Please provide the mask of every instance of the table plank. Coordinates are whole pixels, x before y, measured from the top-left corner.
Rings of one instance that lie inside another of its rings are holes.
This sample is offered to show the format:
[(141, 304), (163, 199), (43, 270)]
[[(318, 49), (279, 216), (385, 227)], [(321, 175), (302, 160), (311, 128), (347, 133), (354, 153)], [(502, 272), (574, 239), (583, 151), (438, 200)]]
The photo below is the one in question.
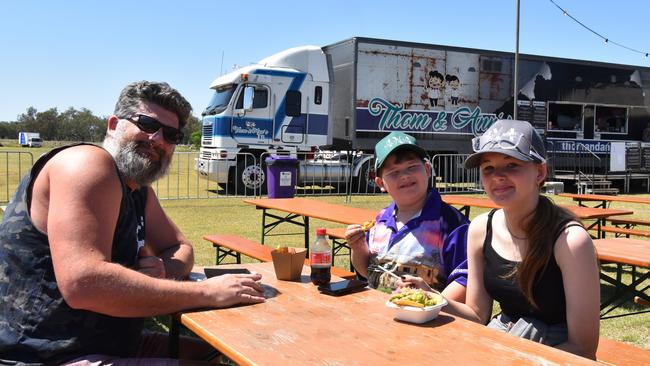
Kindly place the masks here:
[(269, 298), (262, 304), (188, 313), (181, 315), (182, 323), (240, 365), (352, 365), (423, 364), (449, 365), (496, 364), (503, 366), (516, 365), (596, 365), (593, 361), (529, 341), (518, 338), (442, 312), (438, 319), (423, 325), (417, 325), (393, 321), (393, 311), (384, 305), (389, 295), (373, 290), (336, 297), (320, 294), (309, 281), (309, 267), (304, 267), (301, 282), (277, 281), (270, 263), (255, 263), (242, 266), (261, 273), (268, 292), (277, 291), (277, 295)]
[(258, 208), (262, 208), (282, 211), (312, 218), (349, 225), (350, 224), (361, 224), (366, 221), (374, 219), (379, 211), (358, 208), (344, 205), (333, 204), (317, 200), (305, 198), (296, 197), (294, 198), (270, 199), (266, 198), (256, 199), (243, 199), (245, 203), (253, 205)]
[[(604, 218), (612, 216), (626, 215), (633, 214), (633, 210), (611, 209), (589, 207), (585, 207), (569, 205), (559, 205), (562, 207), (567, 209), (576, 215), (579, 219), (595, 219)], [(455, 195), (442, 195), (443, 201), (451, 205), (455, 205), (486, 208), (500, 208), (500, 206), (495, 203), (490, 199), (485, 197), (478, 197)]]
[(593, 241), (596, 248), (599, 260), (604, 261), (613, 262), (650, 268), (650, 241), (630, 238), (608, 238), (604, 239), (596, 239)]
[(562, 197), (571, 198), (575, 201), (581, 202), (582, 201), (590, 201), (613, 202), (620, 202), (633, 203), (650, 204), (650, 198), (644, 197), (627, 196), (621, 195), (612, 196), (608, 195), (586, 194), (561, 193), (557, 195)]

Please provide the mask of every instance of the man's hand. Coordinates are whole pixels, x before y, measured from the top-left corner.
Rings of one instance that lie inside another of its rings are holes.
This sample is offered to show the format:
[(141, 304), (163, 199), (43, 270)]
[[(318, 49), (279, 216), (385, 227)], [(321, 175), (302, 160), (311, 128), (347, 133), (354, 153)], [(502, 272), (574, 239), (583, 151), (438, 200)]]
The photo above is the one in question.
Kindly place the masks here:
[(232, 305), (241, 304), (260, 303), (265, 301), (263, 288), (259, 282), (262, 276), (259, 274), (228, 274), (220, 276), (214, 277), (200, 283), (207, 286), (208, 295), (211, 300), (212, 306), (221, 307), (227, 307)]
[(154, 254), (149, 247), (143, 246), (140, 250), (138, 254), (139, 257), (137, 267), (138, 271), (151, 277), (160, 278), (166, 278), (166, 272), (163, 260)]

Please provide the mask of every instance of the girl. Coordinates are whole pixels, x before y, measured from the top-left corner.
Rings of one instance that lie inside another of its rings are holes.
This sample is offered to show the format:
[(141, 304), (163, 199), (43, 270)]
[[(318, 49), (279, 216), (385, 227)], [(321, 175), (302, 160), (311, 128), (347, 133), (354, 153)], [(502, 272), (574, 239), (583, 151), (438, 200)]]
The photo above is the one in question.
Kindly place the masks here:
[[(589, 235), (575, 217), (540, 194), (539, 190), (547, 175), (544, 143), (533, 127), (527, 122), (500, 119), (481, 136), (473, 139), (473, 153), (464, 163), (467, 169), (479, 167), (482, 183), (488, 196), (502, 208), (478, 216), (471, 222), (468, 235), (468, 280), (466, 304), (450, 301), (446, 311), (489, 326), (497, 329), (594, 359), (598, 342), (600, 289), (599, 284), (599, 270), (594, 247)], [(399, 285), (426, 288), (423, 282), (414, 277), (405, 276)], [(491, 319), (493, 299), (500, 303), (502, 312)]]

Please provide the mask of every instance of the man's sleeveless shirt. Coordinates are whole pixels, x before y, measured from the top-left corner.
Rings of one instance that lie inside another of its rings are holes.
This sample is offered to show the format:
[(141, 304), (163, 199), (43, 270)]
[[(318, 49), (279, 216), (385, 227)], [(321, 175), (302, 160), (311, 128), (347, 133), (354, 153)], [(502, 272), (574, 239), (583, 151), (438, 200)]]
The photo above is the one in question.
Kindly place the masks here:
[[(45, 163), (62, 150), (71, 147), (66, 146), (53, 150), (38, 160), (30, 172), (22, 180), (15, 195), (6, 209), (0, 229), (0, 363), (58, 364), (85, 354), (105, 354), (121, 356), (131, 356), (137, 347), (143, 326), (143, 318), (119, 318), (69, 307), (59, 291), (54, 273), (48, 237), (34, 226), (29, 211), (32, 185)], [(131, 192), (126, 184), (118, 171), (122, 187), (122, 196), (119, 215), (113, 237), (111, 262), (132, 268), (137, 262), (138, 242), (144, 243), (144, 209), (146, 201), (146, 187)]]

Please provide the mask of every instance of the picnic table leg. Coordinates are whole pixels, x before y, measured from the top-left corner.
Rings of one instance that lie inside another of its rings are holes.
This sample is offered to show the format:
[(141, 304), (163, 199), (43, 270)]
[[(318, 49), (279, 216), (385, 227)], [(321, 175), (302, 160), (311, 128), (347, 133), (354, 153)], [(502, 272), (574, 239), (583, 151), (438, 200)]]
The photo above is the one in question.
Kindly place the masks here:
[[(600, 306), (601, 312), (601, 319), (605, 319), (622, 316), (624, 315), (619, 315), (607, 317), (604, 316), (619, 307), (627, 301), (631, 300), (634, 296), (638, 296), (645, 300), (650, 300), (650, 298), (644, 293), (650, 286), (650, 284), (640, 289), (636, 287), (646, 280), (650, 278), (650, 272), (647, 273), (640, 276), (634, 281), (627, 285), (621, 282), (622, 278), (622, 264), (617, 264), (617, 268), (616, 279), (613, 278), (606, 275), (602, 272), (600, 274), (600, 278), (606, 282), (615, 286), (615, 292), (610, 298), (602, 302)], [(636, 313), (624, 314), (627, 315), (638, 314)]]
[(605, 219), (599, 219), (601, 218), (597, 219), (597, 229), (598, 237), (601, 238), (605, 238), (605, 233), (601, 231), (602, 221)]
[(304, 220), (304, 228), (305, 232), (304, 239), (305, 248), (307, 249), (307, 254), (309, 254), (309, 231), (310, 233), (309, 217), (307, 216), (303, 216)]
[(177, 359), (179, 355), (180, 318), (180, 314), (171, 314), (171, 320), (170, 327), (169, 331), (168, 348), (169, 357), (172, 358)]
[(265, 240), (264, 242), (265, 236), (265, 232), (266, 224), (265, 226), (266, 218), (266, 210), (264, 207), (262, 215), (261, 238), (261, 244), (263, 244), (264, 246)]

